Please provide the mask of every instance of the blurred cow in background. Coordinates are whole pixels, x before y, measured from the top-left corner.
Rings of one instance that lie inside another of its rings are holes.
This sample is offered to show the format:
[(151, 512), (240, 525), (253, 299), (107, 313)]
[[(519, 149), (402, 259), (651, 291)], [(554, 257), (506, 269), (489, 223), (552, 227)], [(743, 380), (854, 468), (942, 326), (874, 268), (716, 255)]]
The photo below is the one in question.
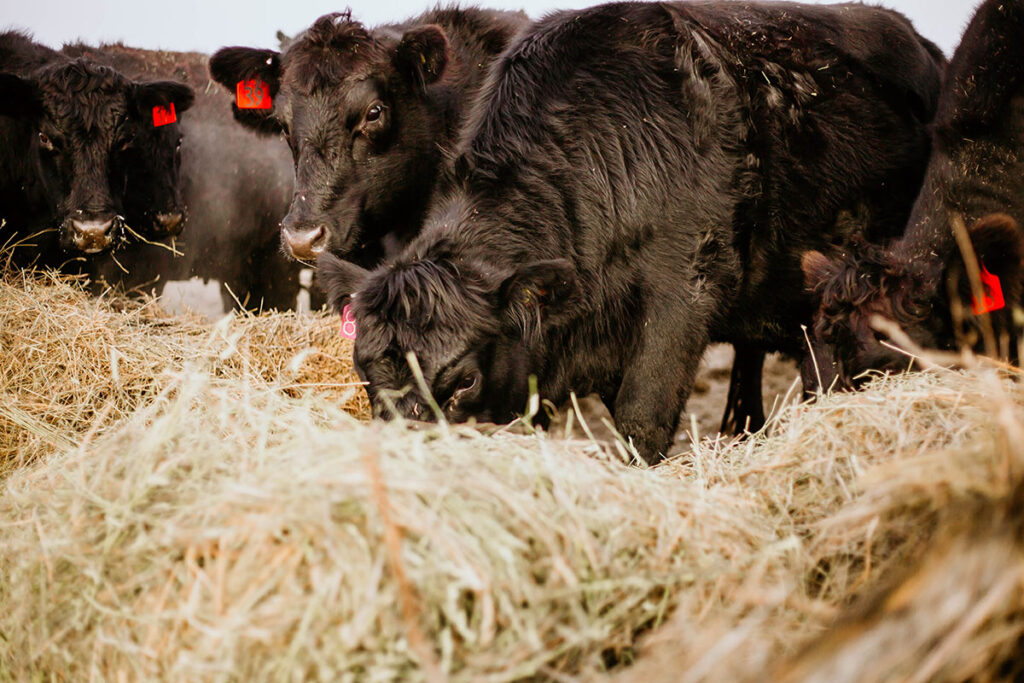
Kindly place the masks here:
[[(223, 307), (228, 310), (240, 306), (249, 310), (294, 308), (300, 289), (299, 274), (302, 267), (279, 252), (279, 224), (287, 209), (292, 187), (292, 170), (288, 149), (284, 141), (262, 138), (236, 124), (230, 113), (230, 97), (209, 79), (207, 57), (203, 54), (144, 50), (117, 44), (97, 47), (78, 45), (64, 47), (64, 52), (108, 64), (137, 77), (173, 77), (194, 87), (197, 99), (187, 120), (182, 121), (180, 144), (181, 196), (188, 214), (178, 237), (166, 244), (133, 243), (106, 258), (94, 260), (89, 270), (98, 279), (132, 288), (161, 292), (168, 281), (194, 278), (221, 283), (220, 293)], [(317, 295), (313, 307), (320, 307)]]
[[(56, 265), (76, 254), (93, 254), (116, 247), (133, 232), (160, 233), (160, 221), (172, 226), (179, 222), (178, 179), (175, 166), (176, 146), (180, 135), (177, 117), (190, 107), (194, 95), (188, 86), (172, 80), (134, 80), (119, 71), (84, 58), (72, 59), (38, 44), (20, 32), (0, 33), (0, 218), (5, 222), (4, 243), (27, 243), (13, 254), (14, 262)], [(149, 213), (148, 206), (160, 206), (160, 212)]]

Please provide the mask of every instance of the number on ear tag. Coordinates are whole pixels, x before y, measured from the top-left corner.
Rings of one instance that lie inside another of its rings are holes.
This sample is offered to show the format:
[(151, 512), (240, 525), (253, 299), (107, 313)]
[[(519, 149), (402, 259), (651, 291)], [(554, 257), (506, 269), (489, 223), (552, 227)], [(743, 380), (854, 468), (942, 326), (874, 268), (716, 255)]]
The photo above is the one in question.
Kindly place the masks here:
[(357, 335), (356, 321), (351, 310), (351, 305), (347, 305), (343, 308), (342, 315), (342, 324), (340, 330), (340, 335), (342, 338), (355, 340)]
[(174, 123), (177, 121), (174, 103), (172, 102), (166, 108), (158, 105), (153, 107), (153, 126), (158, 127)]
[(981, 271), (981, 280), (984, 291), (983, 299), (979, 302), (977, 299), (972, 297), (972, 310), (975, 315), (996, 311), (1005, 307), (1005, 302), (999, 278), (991, 273), (982, 264)]
[(250, 79), (237, 82), (236, 89), (236, 104), (239, 109), (271, 109), (272, 103), (269, 86), (266, 82), (258, 79)]

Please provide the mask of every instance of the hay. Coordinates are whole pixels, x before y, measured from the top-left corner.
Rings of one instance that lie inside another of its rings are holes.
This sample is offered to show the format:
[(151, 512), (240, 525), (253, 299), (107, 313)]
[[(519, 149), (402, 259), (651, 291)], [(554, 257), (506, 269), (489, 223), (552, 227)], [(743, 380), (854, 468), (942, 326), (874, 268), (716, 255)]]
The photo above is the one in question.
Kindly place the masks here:
[(100, 434), (134, 413), (167, 386), (172, 371), (187, 367), (221, 377), (277, 384), (289, 391), (315, 390), (330, 400), (347, 401), (346, 408), (364, 418), (370, 414), (364, 393), (351, 386), (359, 380), (352, 372), (350, 343), (338, 336), (335, 322), (327, 315), (300, 317), (289, 313), (229, 317), (213, 328), (197, 318), (168, 316), (153, 300), (140, 302), (110, 293), (94, 299), (83, 290), (83, 282), (55, 274), (26, 271), (0, 279), (0, 477), (10, 469), (72, 445), (89, 430)]
[[(706, 596), (689, 593), (681, 597), (672, 623), (647, 641), (636, 666), (614, 677), (619, 682), (701, 681), (760, 681), (796, 650), (828, 629), (844, 607), (900, 576), (934, 545), (949, 536), (947, 509), (969, 504), (999, 506), (1024, 472), (1024, 389), (998, 370), (959, 372), (945, 370), (879, 379), (863, 392), (830, 396), (823, 401), (794, 408), (775, 424), (776, 435), (749, 443), (695, 451), (692, 464), (674, 463), (668, 467), (710, 471), (712, 487), (734, 484), (744, 489), (746, 501), (759, 509), (793, 553), (787, 563), (739, 566), (720, 587), (710, 607)], [(736, 464), (717, 469), (723, 458), (744, 453)], [(929, 680), (964, 680), (957, 677), (935, 676)], [(882, 680), (868, 675), (858, 680)]]
[(1003, 502), (989, 501), (979, 504), (957, 504), (944, 511), (943, 530), (921, 562), (894, 586), (850, 609), (836, 627), (811, 644), (780, 673), (779, 681), (818, 681), (833, 683), (891, 680), (915, 681), (1022, 680), (1024, 665), (1019, 653), (1024, 642), (1024, 549), (1021, 536), (1024, 488), (1019, 485), (1015, 494)]
[[(97, 418), (73, 421), (68, 442), (10, 473), (0, 496), (0, 670), (8, 678), (228, 680), (275, 679), (494, 681), (578, 677), (645, 680), (756, 680), (821, 636), (848, 604), (876, 595), (947, 535), (944, 511), (959, 505), (995, 505), (1020, 477), (1024, 392), (1009, 372), (980, 368), (966, 372), (938, 371), (878, 380), (866, 390), (787, 409), (773, 424), (774, 434), (736, 443), (705, 441), (680, 458), (651, 470), (625, 465), (616, 446), (448, 426), (416, 430), (403, 423), (366, 424), (254, 356), (246, 338), (274, 344), (275, 333), (255, 338), (232, 322), (212, 331), (187, 321), (170, 321), (201, 342), (165, 342), (188, 368), (164, 362), (119, 421), (103, 416), (95, 390), (82, 390)], [(1002, 652), (1020, 620), (1005, 616), (976, 640)], [(122, 349), (117, 315), (142, 315), (105, 308), (114, 331), (99, 343)], [(165, 335), (147, 319), (144, 337)], [(974, 656), (976, 673), (995, 660)], [(935, 670), (941, 673), (972, 671), (960, 665)]]

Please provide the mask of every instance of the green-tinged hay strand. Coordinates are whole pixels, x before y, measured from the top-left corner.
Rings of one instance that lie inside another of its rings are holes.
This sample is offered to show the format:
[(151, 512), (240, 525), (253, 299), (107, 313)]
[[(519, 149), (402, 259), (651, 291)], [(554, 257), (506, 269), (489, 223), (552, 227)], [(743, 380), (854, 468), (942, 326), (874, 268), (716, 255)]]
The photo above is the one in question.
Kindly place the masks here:
[[(147, 381), (124, 402), (102, 370), (61, 374), (83, 379), (71, 420), (45, 401), (22, 414), (0, 409), (18, 441), (0, 493), (0, 680), (53, 679), (451, 681), (562, 680), (762, 680), (827, 633), (836, 616), (904, 576), (909, 565), (948, 546), (950, 510), (1001, 505), (1023, 472), (1024, 394), (1014, 369), (939, 370), (876, 380), (865, 390), (788, 408), (771, 420), (770, 433), (739, 442), (703, 441), (678, 458), (651, 469), (625, 465), (617, 446), (505, 432), (488, 437), (466, 426), (363, 422), (307, 384), (331, 385), (328, 375), (298, 377), (309, 353), (303, 340), (274, 356), (256, 356), (253, 349), (300, 337), (289, 318), (227, 320), (213, 327), (177, 320), (156, 324), (133, 304), (96, 302), (76, 293), (72, 305), (33, 312), (36, 320), (98, 316), (100, 350), (74, 351), (100, 367), (109, 349), (149, 351)], [(983, 618), (968, 663), (930, 664), (937, 680), (995, 676), (991, 666), (1020, 633), (1019, 603), (987, 630)], [(34, 291), (37, 308), (48, 308), (48, 292)], [(65, 288), (64, 282), (31, 286)]]

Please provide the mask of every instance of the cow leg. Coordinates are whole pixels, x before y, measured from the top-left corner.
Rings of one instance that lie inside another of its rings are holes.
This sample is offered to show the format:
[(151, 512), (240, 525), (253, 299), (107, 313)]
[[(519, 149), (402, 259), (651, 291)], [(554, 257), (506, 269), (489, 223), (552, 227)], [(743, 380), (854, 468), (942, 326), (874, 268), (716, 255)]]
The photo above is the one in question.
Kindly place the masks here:
[(754, 433), (760, 430), (765, 424), (762, 393), (762, 374), (766, 353), (755, 346), (743, 343), (734, 343), (735, 355), (731, 375), (727, 401), (720, 429), (724, 434), (740, 434), (746, 431)]
[(622, 381), (615, 398), (613, 413), (616, 427), (623, 436), (631, 440), (640, 456), (650, 465), (665, 457), (676, 433), (681, 413), (692, 390), (700, 360), (707, 343), (706, 327), (692, 312), (680, 311), (647, 322), (635, 353), (626, 366)]

